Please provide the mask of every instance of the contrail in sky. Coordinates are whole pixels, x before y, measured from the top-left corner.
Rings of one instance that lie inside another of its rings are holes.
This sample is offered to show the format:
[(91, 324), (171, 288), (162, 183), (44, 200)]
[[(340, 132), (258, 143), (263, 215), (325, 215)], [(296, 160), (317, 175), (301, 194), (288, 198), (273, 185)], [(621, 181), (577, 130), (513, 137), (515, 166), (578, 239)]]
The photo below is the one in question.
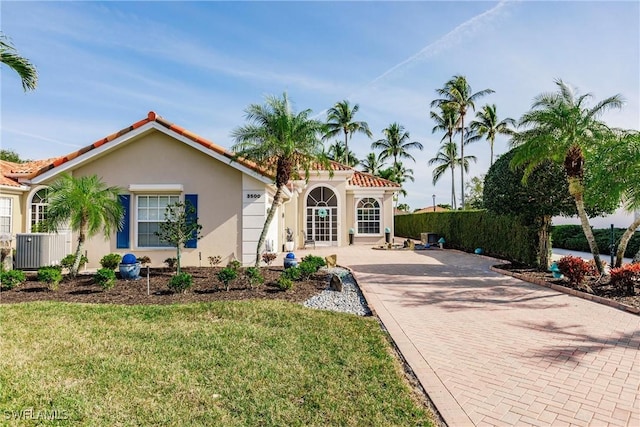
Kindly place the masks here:
[[(373, 85), (388, 76), (409, 64), (417, 60), (431, 57), (459, 42), (464, 35), (477, 29), (484, 21), (500, 11), (508, 3), (512, 0), (501, 0), (496, 6), (464, 22), (437, 40), (431, 43), (409, 58), (395, 65), (380, 75), (364, 85), (353, 93), (345, 98), (350, 99), (356, 94), (366, 88)], [(323, 115), (329, 110), (324, 110), (315, 115), (314, 119)]]
[(417, 53), (405, 60), (397, 64), (365, 85), (365, 87), (374, 84), (403, 67), (419, 59), (428, 58), (435, 55), (443, 50), (449, 48), (468, 32), (475, 30), (485, 19), (490, 17), (500, 11), (508, 2), (507, 0), (502, 0), (494, 7), (464, 22), (437, 40), (429, 44)]

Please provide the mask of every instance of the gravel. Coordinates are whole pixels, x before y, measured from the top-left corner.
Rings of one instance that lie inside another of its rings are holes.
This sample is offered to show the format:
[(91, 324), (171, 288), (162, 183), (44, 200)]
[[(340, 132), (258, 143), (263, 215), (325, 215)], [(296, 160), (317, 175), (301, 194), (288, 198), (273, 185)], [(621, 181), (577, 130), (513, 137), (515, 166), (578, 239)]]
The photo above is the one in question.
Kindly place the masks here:
[(327, 282), (329, 282), (332, 274), (336, 274), (342, 279), (343, 287), (343, 292), (331, 291), (327, 283), (327, 289), (305, 301), (303, 305), (310, 308), (334, 311), (348, 313), (363, 316), (372, 315), (364, 297), (351, 273), (347, 269), (339, 267), (333, 268), (324, 268), (320, 271), (326, 271), (327, 275)]

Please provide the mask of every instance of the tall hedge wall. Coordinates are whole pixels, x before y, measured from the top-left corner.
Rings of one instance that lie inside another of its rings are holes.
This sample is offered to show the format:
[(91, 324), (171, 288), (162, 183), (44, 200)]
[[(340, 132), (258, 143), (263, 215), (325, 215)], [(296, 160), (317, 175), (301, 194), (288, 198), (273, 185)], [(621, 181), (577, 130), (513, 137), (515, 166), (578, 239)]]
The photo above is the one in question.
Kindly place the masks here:
[(400, 215), (395, 216), (395, 235), (420, 240), (420, 233), (427, 232), (436, 233), (445, 238), (446, 246), (466, 251), (472, 251), (478, 248), (482, 248), (486, 254), (530, 265), (536, 265), (537, 233), (536, 227), (523, 224), (519, 219), (509, 216), (499, 216), (482, 210), (460, 211), (427, 213)]
[[(581, 226), (579, 225), (560, 225), (552, 227), (552, 237), (553, 247), (586, 252), (590, 252), (589, 246)], [(610, 246), (611, 229), (593, 229), (593, 233), (600, 253), (606, 255), (610, 255)], [(632, 258), (640, 249), (640, 231), (636, 231), (629, 242), (624, 257)], [(626, 230), (621, 228), (615, 228), (614, 231), (616, 245)]]

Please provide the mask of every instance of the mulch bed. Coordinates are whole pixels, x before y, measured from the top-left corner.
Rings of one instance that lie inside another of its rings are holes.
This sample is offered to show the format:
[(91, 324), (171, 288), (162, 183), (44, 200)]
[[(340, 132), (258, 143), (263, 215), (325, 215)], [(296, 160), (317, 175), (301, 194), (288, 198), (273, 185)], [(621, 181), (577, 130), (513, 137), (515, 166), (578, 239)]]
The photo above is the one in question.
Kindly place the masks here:
[(150, 268), (149, 273), (149, 295), (147, 295), (147, 270), (143, 266), (140, 279), (127, 281), (118, 278), (114, 287), (106, 291), (93, 282), (92, 274), (80, 274), (74, 279), (65, 277), (56, 291), (49, 290), (46, 284), (37, 281), (35, 274), (29, 274), (26, 282), (11, 290), (1, 290), (0, 295), (0, 303), (15, 303), (46, 300), (81, 303), (118, 304), (167, 304), (256, 299), (276, 299), (294, 302), (302, 302), (326, 288), (328, 283), (327, 274), (318, 273), (306, 281), (295, 282), (292, 289), (285, 291), (280, 290), (275, 283), (283, 271), (283, 267), (266, 267), (261, 270), (265, 280), (263, 284), (251, 289), (240, 273), (238, 278), (230, 284), (230, 290), (226, 291), (223, 284), (217, 279), (216, 274), (220, 269), (216, 267), (184, 267), (182, 271), (193, 275), (193, 286), (185, 293), (173, 293), (167, 286), (174, 270), (166, 268)]
[[(609, 277), (605, 276), (602, 278), (589, 276), (585, 283), (590, 286), (594, 293), (592, 295), (616, 302), (640, 310), (640, 285), (635, 285), (635, 295), (631, 296), (626, 293), (625, 289), (612, 286), (609, 282)], [(551, 284), (578, 291), (587, 292), (583, 289), (576, 289), (571, 286), (567, 279), (557, 279), (553, 277), (552, 273), (539, 270), (517, 264), (509, 263), (511, 264), (504, 264), (496, 265), (495, 268), (513, 273), (515, 277), (534, 283), (541, 281), (547, 284)]]

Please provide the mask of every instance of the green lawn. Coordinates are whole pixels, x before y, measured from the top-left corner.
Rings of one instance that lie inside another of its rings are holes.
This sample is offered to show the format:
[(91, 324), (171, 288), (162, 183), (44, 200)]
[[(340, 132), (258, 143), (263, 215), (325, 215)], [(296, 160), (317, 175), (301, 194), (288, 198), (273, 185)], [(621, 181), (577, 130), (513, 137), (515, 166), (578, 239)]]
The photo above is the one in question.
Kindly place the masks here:
[(349, 425), (353, 426), (430, 425), (428, 412), (415, 401), (396, 360), (390, 355), (389, 346), (375, 319), (313, 310), (282, 301), (253, 301), (167, 306), (136, 306), (90, 305), (43, 302), (0, 306), (0, 425), (25, 422), (7, 419), (33, 407), (34, 417), (55, 414), (58, 420), (44, 422), (49, 425), (82, 425), (101, 426), (124, 425), (323, 426)]

